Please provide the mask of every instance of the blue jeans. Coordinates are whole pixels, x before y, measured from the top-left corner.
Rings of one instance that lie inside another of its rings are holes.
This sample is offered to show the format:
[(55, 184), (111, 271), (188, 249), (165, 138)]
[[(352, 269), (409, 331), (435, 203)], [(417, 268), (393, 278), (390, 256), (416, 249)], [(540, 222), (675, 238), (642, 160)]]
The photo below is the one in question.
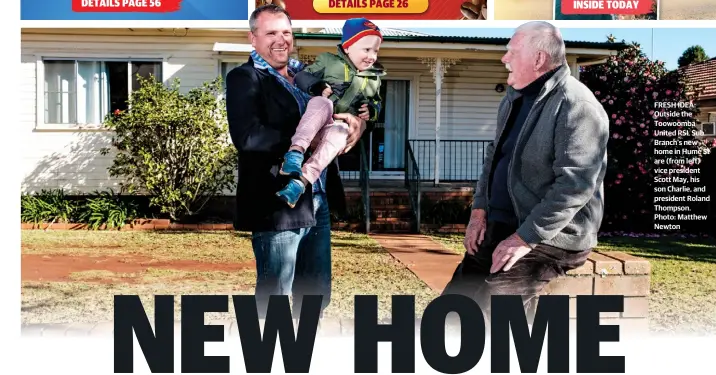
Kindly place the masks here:
[(324, 193), (313, 193), (313, 201), (316, 223), (314, 227), (280, 231), (253, 232), (252, 237), (253, 250), (256, 260), (257, 280), (255, 293), (259, 317), (264, 318), (270, 295), (293, 295), (293, 309), (295, 318), (299, 317), (302, 298), (305, 295), (323, 295), (321, 312), (327, 307), (330, 301), (331, 285), (331, 268), (330, 217), (328, 204)]

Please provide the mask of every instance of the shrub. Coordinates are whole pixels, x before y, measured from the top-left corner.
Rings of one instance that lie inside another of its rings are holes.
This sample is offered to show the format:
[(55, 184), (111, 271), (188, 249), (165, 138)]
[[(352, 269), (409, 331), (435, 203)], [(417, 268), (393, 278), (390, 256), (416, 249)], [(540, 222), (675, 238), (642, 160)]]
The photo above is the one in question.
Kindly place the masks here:
[(68, 223), (74, 220), (74, 216), (77, 212), (77, 206), (72, 200), (68, 199), (62, 189), (47, 190), (43, 189), (37, 194), (25, 194), (21, 195), (21, 221), (27, 223), (39, 224), (40, 223)]
[(97, 229), (104, 224), (107, 229), (121, 228), (130, 221), (137, 218), (138, 211), (138, 206), (135, 202), (129, 201), (123, 201), (119, 195), (115, 195), (112, 190), (101, 192), (95, 192), (93, 197), (86, 199), (79, 209), (78, 218), (79, 222), (88, 224), (89, 229)]
[[(152, 78), (146, 79), (139, 77), (140, 89), (133, 91), (129, 99), (129, 109), (123, 112), (115, 111), (106, 117), (105, 125), (116, 133), (111, 143), (117, 153), (109, 170), (110, 176), (122, 178), (121, 189), (130, 194), (146, 194), (150, 196), (150, 205), (174, 220), (199, 212), (210, 199), (225, 190), (234, 188), (236, 183), (235, 175), (237, 158), (235, 149), (230, 142), (224, 100), (217, 100), (218, 93), (223, 90), (220, 79), (205, 83), (201, 88), (193, 88), (186, 94), (181, 93), (178, 78), (169, 87)], [(110, 149), (104, 149), (102, 154), (107, 154)]]
[(425, 224), (467, 224), (472, 210), (472, 202), (468, 202), (462, 199), (441, 199), (435, 200), (424, 196), (421, 201), (421, 221)]
[(21, 194), (21, 222), (34, 224), (47, 223), (51, 226), (54, 223), (76, 223), (87, 224), (89, 229), (97, 229), (103, 225), (109, 229), (122, 227), (138, 217), (140, 211), (138, 203), (134, 199), (125, 200), (119, 195), (115, 195), (113, 191), (96, 191), (93, 195), (68, 197), (64, 190), (60, 189), (44, 190), (37, 194)]

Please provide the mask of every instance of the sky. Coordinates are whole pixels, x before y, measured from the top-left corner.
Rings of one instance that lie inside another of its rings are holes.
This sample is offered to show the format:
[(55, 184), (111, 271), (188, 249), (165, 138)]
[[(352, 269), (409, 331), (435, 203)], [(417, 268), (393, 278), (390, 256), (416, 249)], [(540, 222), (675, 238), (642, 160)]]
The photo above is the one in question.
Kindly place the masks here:
[[(678, 59), (687, 48), (693, 45), (701, 45), (709, 57), (716, 57), (716, 28), (679, 29), (675, 28), (625, 28), (621, 29), (595, 28), (561, 28), (564, 40), (606, 42), (606, 35), (613, 34), (617, 41), (638, 42), (647, 56), (653, 60), (664, 61), (667, 69), (671, 70), (678, 67)], [(411, 28), (408, 30), (436, 35), (495, 37), (510, 37), (514, 29), (510, 28), (448, 29), (422, 29)], [(652, 30), (653, 38), (654, 43), (652, 43)]]

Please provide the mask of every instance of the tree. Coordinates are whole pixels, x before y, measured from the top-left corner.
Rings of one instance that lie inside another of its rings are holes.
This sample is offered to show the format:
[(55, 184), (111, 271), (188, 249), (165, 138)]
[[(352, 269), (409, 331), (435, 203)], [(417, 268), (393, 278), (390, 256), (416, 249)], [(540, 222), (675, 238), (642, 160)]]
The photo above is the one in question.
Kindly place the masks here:
[[(105, 125), (115, 133), (111, 142), (116, 154), (109, 171), (111, 176), (122, 178), (121, 188), (129, 194), (147, 194), (150, 198), (150, 206), (159, 208), (160, 212), (175, 220), (198, 213), (211, 198), (235, 187), (236, 181), (235, 176), (237, 159), (236, 150), (230, 142), (224, 100), (217, 99), (219, 93), (223, 91), (219, 78), (198, 88), (193, 88), (185, 94), (180, 92), (179, 80), (175, 79), (170, 87), (153, 78), (145, 79), (138, 75), (141, 88), (132, 92), (129, 101), (129, 109), (123, 112), (118, 110), (107, 115)], [(110, 148), (102, 149), (103, 154), (110, 153)]]
[[(663, 175), (654, 172), (655, 167), (669, 168), (676, 165), (653, 165), (652, 149), (655, 131), (668, 128), (656, 128), (655, 121), (665, 121), (654, 114), (664, 109), (655, 108), (658, 101), (690, 103), (686, 95), (689, 87), (681, 71), (668, 72), (663, 62), (649, 60), (642, 51), (638, 43), (632, 43), (602, 64), (585, 67), (580, 73), (580, 80), (592, 90), (596, 97), (603, 105), (610, 119), (610, 140), (608, 146), (608, 170), (605, 177), (605, 211), (604, 230), (653, 231), (655, 177)], [(694, 108), (679, 108), (685, 113), (677, 117), (670, 117), (668, 121), (691, 121), (698, 110)], [(668, 139), (693, 140), (693, 136), (678, 135)], [(705, 144), (701, 142), (698, 147), (700, 153), (707, 153)], [(610, 35), (607, 40), (613, 43), (616, 39)], [(683, 125), (679, 130), (688, 128)]]
[(691, 64), (700, 62), (708, 60), (709, 58), (704, 49), (699, 45), (695, 45), (686, 49), (683, 53), (678, 60), (678, 64), (679, 68), (687, 66)]

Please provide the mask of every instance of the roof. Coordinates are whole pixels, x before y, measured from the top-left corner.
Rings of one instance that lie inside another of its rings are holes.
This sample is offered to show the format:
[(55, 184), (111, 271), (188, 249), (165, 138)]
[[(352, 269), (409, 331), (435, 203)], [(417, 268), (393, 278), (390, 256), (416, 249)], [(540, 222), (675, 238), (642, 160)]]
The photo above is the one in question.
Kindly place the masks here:
[[(399, 29), (395, 29), (391, 28), (392, 29), (381, 29), (382, 34), (385, 36), (429, 36), (429, 34), (422, 33), (411, 31)], [(318, 34), (338, 35), (342, 35), (342, 28), (335, 27), (337, 28), (325, 28), (319, 31)]]
[(690, 83), (697, 87), (695, 88), (700, 91), (699, 95), (699, 99), (703, 99), (711, 97), (716, 97), (716, 57), (702, 62), (691, 64), (680, 69), (688, 78)]
[[(472, 44), (493, 45), (498, 45), (503, 46), (509, 43), (510, 38), (482, 37), (454, 36), (440, 36), (423, 34), (421, 35), (386, 35), (384, 37), (384, 41), (411, 42), (438, 43)], [(565, 41), (566, 48), (608, 49), (609, 50), (620, 50), (627, 47), (626, 43), (618, 42), (601, 42), (579, 41)], [(341, 40), (340, 29), (337, 28), (333, 29), (323, 29), (332, 33), (325, 32), (317, 33), (298, 33), (294, 34), (295, 38), (300, 39), (327, 40)], [(408, 33), (419, 34), (411, 32), (404, 32)]]

